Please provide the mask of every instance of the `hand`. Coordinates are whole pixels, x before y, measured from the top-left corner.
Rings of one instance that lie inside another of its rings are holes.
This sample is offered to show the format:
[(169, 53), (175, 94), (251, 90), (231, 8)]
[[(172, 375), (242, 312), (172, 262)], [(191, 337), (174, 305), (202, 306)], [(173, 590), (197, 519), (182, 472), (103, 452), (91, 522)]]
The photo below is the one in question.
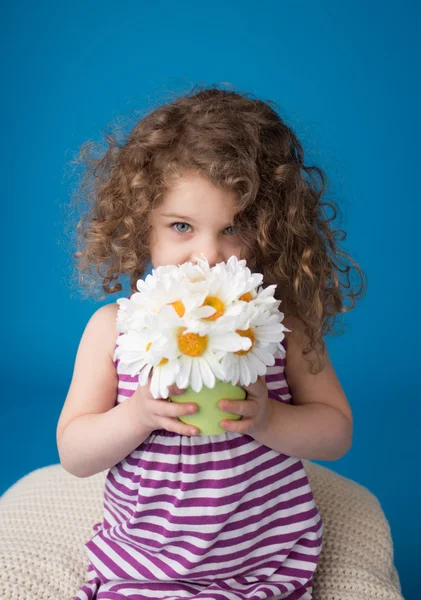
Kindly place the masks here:
[(273, 408), (273, 401), (268, 395), (268, 391), (265, 376), (258, 376), (256, 382), (247, 386), (241, 386), (247, 393), (246, 400), (236, 400), (224, 399), (220, 400), (218, 404), (221, 409), (228, 412), (232, 412), (243, 416), (243, 418), (237, 421), (227, 420), (222, 420), (220, 424), (222, 428), (228, 431), (248, 434), (252, 435), (255, 433), (264, 431), (270, 422)]
[[(133, 417), (141, 429), (146, 429), (151, 432), (158, 429), (163, 429), (184, 435), (198, 435), (199, 431), (196, 427), (181, 422), (177, 417), (192, 414), (198, 411), (198, 405), (194, 403), (173, 403), (167, 399), (161, 398), (155, 399), (150, 392), (150, 384), (152, 373), (150, 373), (147, 384), (143, 386), (138, 386), (134, 394), (125, 401), (130, 403), (133, 409), (132, 412)], [(168, 396), (181, 394), (185, 391), (174, 384), (168, 387)]]

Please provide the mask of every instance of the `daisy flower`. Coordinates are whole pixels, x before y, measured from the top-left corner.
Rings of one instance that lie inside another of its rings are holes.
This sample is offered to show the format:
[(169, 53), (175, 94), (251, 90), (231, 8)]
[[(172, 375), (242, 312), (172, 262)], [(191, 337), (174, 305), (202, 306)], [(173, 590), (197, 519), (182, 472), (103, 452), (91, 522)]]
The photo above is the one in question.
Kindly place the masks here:
[(130, 330), (136, 330), (138, 331), (142, 329), (147, 325), (148, 315), (145, 311), (140, 310), (140, 307), (130, 299), (125, 298), (121, 298), (117, 300), (119, 307), (117, 314), (116, 324), (118, 332), (126, 333)]
[(119, 359), (121, 364), (128, 373), (133, 376), (137, 374), (148, 364), (153, 365), (160, 361), (156, 358), (160, 351), (165, 352), (164, 348), (165, 342), (159, 334), (148, 329), (138, 331), (131, 329), (119, 337), (119, 343), (114, 352), (114, 360)]
[(129, 299), (121, 299), (117, 325), (122, 334), (115, 354), (129, 374), (138, 374), (140, 386), (146, 384), (152, 371), (150, 387), (153, 397), (168, 398), (168, 386), (174, 383), (181, 388), (191, 387), (196, 393), (204, 387), (213, 388), (217, 379), (237, 385), (248, 385), (275, 363), (274, 352), (283, 349), (281, 342), (287, 329), (281, 322), (284, 315), (278, 311), (280, 303), (273, 296), (275, 285), (257, 290), (264, 276), (250, 272), (245, 261), (233, 256), (211, 268), (202, 252), (202, 258), (196, 257), (197, 263), (160, 266), (143, 280), (137, 282), (137, 291)]
[(138, 292), (132, 295), (130, 301), (149, 314), (156, 314), (165, 305), (172, 305), (177, 313), (182, 316), (187, 313), (189, 317), (198, 319), (207, 317), (215, 312), (213, 309), (203, 304), (207, 294), (207, 282), (201, 269), (197, 269), (190, 263), (192, 268), (180, 269), (173, 265), (161, 266), (154, 270), (152, 276), (148, 275), (145, 280), (138, 280), (137, 285)]
[[(156, 361), (163, 359), (168, 371), (177, 365), (178, 369), (174, 368), (172, 376), (169, 376), (169, 385), (175, 382), (178, 387), (185, 389), (190, 385), (194, 391), (199, 392), (204, 385), (210, 388), (214, 387), (217, 378), (225, 381), (225, 374), (220, 365), (219, 358), (221, 351), (228, 352), (239, 350), (244, 350), (250, 347), (251, 341), (232, 330), (233, 324), (229, 327), (227, 322), (203, 324), (200, 327), (200, 334), (187, 329), (185, 318), (180, 317), (171, 307), (163, 306), (159, 313), (153, 317), (153, 326), (155, 330), (159, 331), (164, 341), (162, 346), (158, 347), (153, 355)], [(157, 382), (159, 376), (159, 366), (154, 368), (150, 387), (153, 397), (168, 397), (167, 379), (159, 386), (159, 396), (155, 396), (158, 390), (158, 383), (154, 381), (155, 371), (158, 371)], [(143, 376), (142, 381), (147, 381), (147, 377)], [(168, 359), (168, 365), (164, 360)]]
[[(242, 308), (235, 302), (239, 299), (250, 300), (252, 296), (246, 298), (248, 291), (255, 288), (263, 277), (259, 274), (251, 274), (250, 270), (244, 267), (245, 260), (238, 261), (237, 257), (231, 256), (227, 263), (221, 262), (211, 269), (206, 258), (202, 259), (196, 257), (198, 263), (193, 267), (199, 267), (206, 279), (199, 282), (206, 285), (207, 294), (203, 299), (203, 312), (187, 315), (189, 317), (199, 317), (206, 321), (226, 320), (239, 314)], [(185, 263), (179, 267), (184, 272), (191, 275), (192, 263)], [(196, 323), (195, 328), (191, 331), (200, 332), (200, 323)], [(205, 313), (205, 307), (212, 307), (213, 311)]]
[(276, 363), (274, 355), (277, 350), (284, 352), (281, 342), (285, 338), (284, 330), (290, 331), (281, 323), (282, 313), (277, 312), (271, 313), (252, 301), (245, 305), (237, 320), (236, 331), (240, 335), (250, 339), (251, 343), (249, 349), (225, 353), (222, 357), (221, 365), (232, 385), (249, 385), (257, 380), (259, 375), (264, 375), (267, 371), (267, 366), (272, 366)]

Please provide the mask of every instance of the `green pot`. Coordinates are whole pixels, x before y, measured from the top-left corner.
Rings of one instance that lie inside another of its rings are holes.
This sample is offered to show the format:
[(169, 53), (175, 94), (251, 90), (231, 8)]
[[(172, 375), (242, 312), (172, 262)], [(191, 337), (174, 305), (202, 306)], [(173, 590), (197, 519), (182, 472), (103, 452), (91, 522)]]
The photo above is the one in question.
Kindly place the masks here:
[(198, 404), (198, 410), (194, 414), (177, 417), (184, 423), (195, 426), (199, 429), (199, 435), (213, 435), (226, 432), (219, 424), (223, 419), (234, 420), (241, 420), (241, 415), (234, 413), (221, 410), (218, 405), (221, 399), (225, 398), (235, 400), (245, 400), (247, 395), (245, 390), (241, 387), (217, 380), (215, 386), (211, 388), (203, 386), (200, 392), (196, 392), (189, 386), (182, 394), (168, 397), (172, 402), (181, 403), (188, 403), (192, 402)]

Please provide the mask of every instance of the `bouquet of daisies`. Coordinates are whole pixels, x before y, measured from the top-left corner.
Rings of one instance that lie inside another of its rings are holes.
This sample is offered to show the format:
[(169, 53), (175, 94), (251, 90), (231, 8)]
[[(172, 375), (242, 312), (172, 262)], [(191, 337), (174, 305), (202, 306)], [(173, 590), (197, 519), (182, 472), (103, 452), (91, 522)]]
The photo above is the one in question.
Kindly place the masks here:
[(285, 353), (282, 343), (287, 328), (282, 324), (284, 314), (278, 310), (281, 301), (274, 299), (275, 285), (258, 288), (264, 277), (259, 273), (252, 273), (244, 261), (232, 256), (226, 263), (222, 262), (210, 268), (207, 260), (198, 259), (196, 264), (189, 262), (178, 265), (160, 266), (144, 279), (137, 282), (138, 291), (129, 298), (118, 299), (117, 329), (121, 334), (114, 356), (129, 375), (137, 376), (140, 386), (147, 384), (151, 370), (150, 391), (154, 398), (168, 398), (168, 386), (175, 383), (180, 389), (190, 388), (196, 392), (205, 388), (214, 388), (216, 381), (229, 383), (234, 386), (248, 385), (267, 372), (267, 367), (275, 364), (274, 354), (278, 351)]

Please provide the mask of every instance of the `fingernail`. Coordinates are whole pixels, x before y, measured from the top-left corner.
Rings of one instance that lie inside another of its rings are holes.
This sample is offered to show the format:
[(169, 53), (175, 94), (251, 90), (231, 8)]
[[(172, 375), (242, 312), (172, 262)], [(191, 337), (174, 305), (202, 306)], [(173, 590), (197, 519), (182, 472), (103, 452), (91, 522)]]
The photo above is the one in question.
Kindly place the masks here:
[(196, 411), (196, 407), (193, 405), (189, 405), (188, 408), (188, 412), (192, 413)]

